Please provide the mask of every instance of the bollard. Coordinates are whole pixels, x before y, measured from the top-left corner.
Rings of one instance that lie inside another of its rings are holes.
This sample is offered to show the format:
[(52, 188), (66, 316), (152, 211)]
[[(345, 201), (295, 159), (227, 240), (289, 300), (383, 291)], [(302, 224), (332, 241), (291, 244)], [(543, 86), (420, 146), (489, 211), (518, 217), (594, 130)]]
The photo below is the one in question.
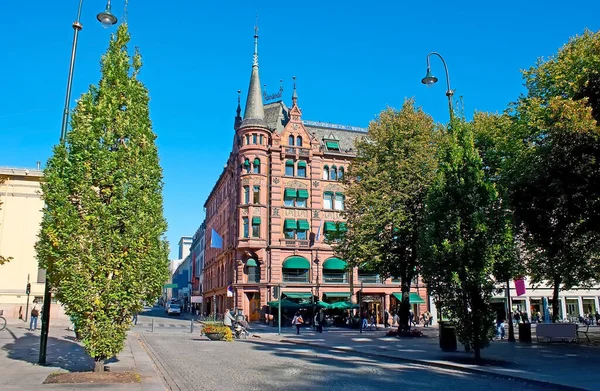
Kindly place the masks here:
[(151, 331), (153, 334), (154, 330), (154, 318), (152, 318), (151, 327)]
[(194, 321), (192, 318), (190, 328), (190, 333), (193, 333), (194, 329)]

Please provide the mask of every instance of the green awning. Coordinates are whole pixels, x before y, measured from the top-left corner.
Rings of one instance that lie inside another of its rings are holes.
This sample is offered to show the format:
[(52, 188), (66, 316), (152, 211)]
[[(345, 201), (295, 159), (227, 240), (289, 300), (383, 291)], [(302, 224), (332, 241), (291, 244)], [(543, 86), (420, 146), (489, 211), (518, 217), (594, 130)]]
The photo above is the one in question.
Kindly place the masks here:
[(286, 296), (287, 298), (294, 299), (311, 299), (314, 295), (310, 292), (282, 292), (282, 295)]
[(284, 229), (287, 230), (295, 230), (298, 228), (296, 220), (292, 219), (286, 219), (284, 222)]
[(167, 289), (174, 288), (178, 288), (178, 284), (174, 283), (170, 283), (172, 284), (168, 284), (164, 285), (164, 288)]
[(254, 165), (260, 165), (260, 160), (257, 158), (255, 158), (254, 161)]
[(301, 161), (303, 160), (299, 161), (298, 160), (297, 166), (300, 167), (305, 167), (307, 166), (305, 161)]
[(246, 266), (249, 267), (257, 267), (257, 263), (255, 259), (254, 259), (251, 258), (246, 261)]
[(255, 225), (260, 225), (261, 223), (261, 218), (259, 217), (253, 217), (252, 220), (252, 224)]
[(282, 268), (285, 269), (302, 269), (306, 270), (310, 269), (310, 263), (306, 258), (299, 256), (291, 256), (283, 262), (283, 264)]
[(298, 220), (298, 230), (302, 231), (306, 231), (310, 229), (310, 225), (308, 221), (306, 220)]
[[(425, 304), (426, 302), (425, 300), (420, 297), (417, 293), (411, 292), (410, 291), (409, 298), (409, 303), (412, 304)], [(402, 293), (394, 293), (392, 294), (397, 300), (402, 301)]]
[(335, 192), (336, 196), (340, 196), (344, 197), (344, 193), (340, 192)]
[(293, 160), (287, 160), (285, 164), (287, 166), (294, 166), (294, 164)]
[(346, 232), (347, 230), (347, 223), (343, 222), (340, 222), (339, 225), (339, 231), (342, 232)]
[(334, 149), (339, 150), (339, 142), (337, 141), (326, 141), (326, 147), (329, 149)]
[(329, 195), (333, 196), (334, 192), (330, 191), (326, 191), (325, 190), (324, 195)]
[(333, 222), (325, 222), (324, 227), (324, 232), (327, 232), (336, 231), (336, 224)]
[[(338, 258), (333, 257), (328, 259), (323, 263), (323, 270), (335, 270), (337, 271), (346, 269), (346, 263), (345, 261)], [(334, 296), (337, 297), (349, 297), (349, 293), (348, 292), (348, 296)]]
[(326, 292), (322, 294), (325, 296), (323, 297), (332, 298), (348, 298), (351, 296), (350, 292)]
[(249, 160), (247, 159), (246, 159), (243, 164), (245, 166), (249, 166), (250, 164)]
[(346, 310), (359, 308), (359, 305), (351, 302), (343, 301), (339, 301), (341, 302), (332, 303), (329, 308), (334, 309)]
[(297, 194), (297, 198), (302, 199), (307, 199), (309, 198), (309, 194), (308, 190), (304, 189), (298, 189)]
[[(291, 309), (296, 310), (301, 308), (300, 304), (294, 302), (289, 300), (281, 300), (281, 305), (282, 309)], [(277, 308), (279, 307), (279, 301), (275, 300), (277, 301), (272, 301), (267, 303), (270, 307)]]
[(284, 193), (284, 197), (287, 198), (296, 198), (298, 193), (296, 189), (290, 188), (285, 188)]

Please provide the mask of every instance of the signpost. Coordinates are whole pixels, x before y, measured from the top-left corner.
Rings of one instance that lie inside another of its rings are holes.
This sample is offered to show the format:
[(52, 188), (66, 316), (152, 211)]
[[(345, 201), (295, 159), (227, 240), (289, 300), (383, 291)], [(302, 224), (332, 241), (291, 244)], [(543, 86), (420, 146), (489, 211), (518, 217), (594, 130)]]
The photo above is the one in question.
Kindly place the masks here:
[(278, 298), (278, 335), (281, 335), (281, 310), (282, 306), (281, 299), (281, 284), (278, 285), (278, 290), (277, 294)]

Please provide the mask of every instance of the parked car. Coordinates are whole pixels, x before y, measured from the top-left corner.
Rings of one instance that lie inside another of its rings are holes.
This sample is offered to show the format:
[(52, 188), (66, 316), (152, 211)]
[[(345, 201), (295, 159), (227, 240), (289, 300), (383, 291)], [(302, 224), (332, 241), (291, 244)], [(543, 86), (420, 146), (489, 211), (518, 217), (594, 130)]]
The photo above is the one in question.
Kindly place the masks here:
[(167, 312), (169, 316), (173, 315), (177, 315), (177, 316), (181, 315), (181, 309), (180, 305), (176, 304), (172, 304), (170, 305), (169, 306)]

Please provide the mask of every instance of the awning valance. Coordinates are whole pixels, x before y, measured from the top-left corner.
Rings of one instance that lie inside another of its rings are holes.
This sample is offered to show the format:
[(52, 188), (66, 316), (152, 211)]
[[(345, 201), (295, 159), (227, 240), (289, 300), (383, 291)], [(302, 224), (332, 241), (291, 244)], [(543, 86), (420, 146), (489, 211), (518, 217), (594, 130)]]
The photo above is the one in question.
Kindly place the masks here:
[(285, 188), (284, 193), (284, 197), (287, 198), (296, 198), (298, 193), (297, 194), (297, 190), (293, 188)]
[(302, 269), (306, 270), (310, 268), (310, 263), (306, 258), (299, 256), (292, 256), (285, 260), (282, 267), (285, 269)]
[(323, 263), (323, 270), (331, 270), (342, 271), (346, 269), (346, 263), (345, 261), (338, 258), (333, 257), (328, 259)]
[(257, 267), (257, 263), (255, 259), (254, 259), (251, 258), (246, 261), (246, 266), (249, 267)]
[(261, 218), (259, 217), (253, 217), (252, 220), (252, 224), (255, 225), (260, 225), (261, 223)]
[(296, 230), (298, 226), (296, 220), (292, 219), (286, 219), (284, 222), (284, 229), (287, 230)]
[(302, 161), (298, 161), (297, 166), (300, 167), (306, 167), (306, 162), (301, 160)]
[(325, 222), (324, 227), (324, 232), (327, 232), (336, 231), (336, 224), (333, 222)]
[(282, 295), (288, 298), (293, 299), (310, 299), (313, 297), (312, 293), (308, 292), (282, 292)]
[(306, 231), (310, 229), (310, 225), (308, 221), (306, 220), (299, 220), (297, 221), (298, 225), (298, 230), (305, 231)]
[(325, 296), (323, 297), (332, 298), (348, 298), (351, 296), (350, 292), (326, 292), (322, 294)]
[[(426, 304), (425, 300), (420, 297), (417, 293), (411, 292), (409, 294), (409, 303), (412, 304)], [(394, 293), (392, 294), (397, 300), (402, 301), (402, 293)]]
[(301, 199), (305, 199), (309, 198), (309, 194), (308, 190), (304, 189), (298, 189), (297, 194), (297, 198)]

